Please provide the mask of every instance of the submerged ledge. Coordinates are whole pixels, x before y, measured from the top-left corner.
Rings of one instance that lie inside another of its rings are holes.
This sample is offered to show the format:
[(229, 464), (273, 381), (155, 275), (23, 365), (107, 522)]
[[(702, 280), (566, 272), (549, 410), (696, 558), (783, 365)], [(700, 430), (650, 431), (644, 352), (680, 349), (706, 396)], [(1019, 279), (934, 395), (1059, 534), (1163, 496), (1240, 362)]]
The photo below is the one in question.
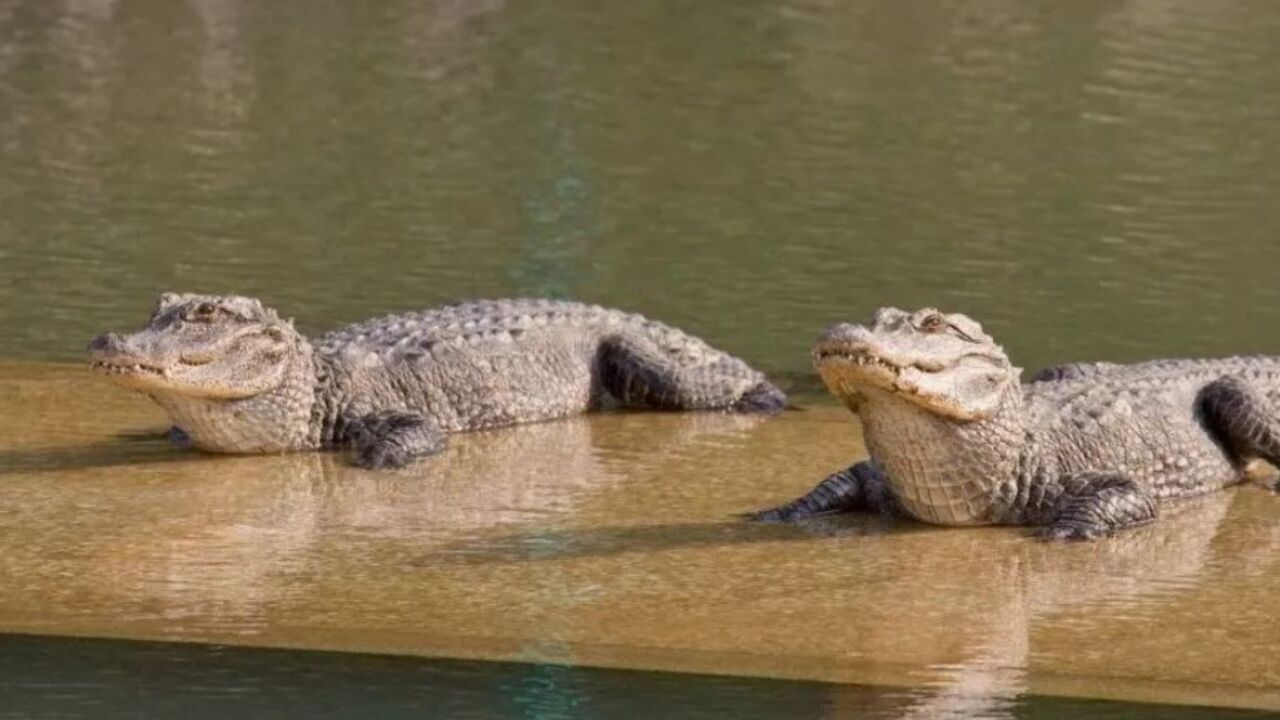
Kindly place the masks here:
[(369, 472), (347, 467), (340, 455), (315, 453), (276, 457), (215, 457), (170, 448), (160, 437), (165, 417), (144, 398), (117, 390), (77, 367), (5, 363), (0, 366), (0, 568), (0, 631), (582, 665), (932, 688), (940, 706), (966, 698), (1037, 694), (1280, 709), (1280, 632), (1272, 617), (1280, 581), (1280, 498), (1249, 486), (1170, 508), (1162, 522), (1105, 542), (1066, 546), (1035, 542), (1017, 528), (941, 529), (871, 517), (847, 517), (795, 526), (763, 526), (737, 521), (732, 514), (791, 497), (860, 454), (856, 425), (845, 410), (824, 404), (769, 420), (710, 414), (614, 413), (454, 437), (445, 455), (402, 471)]

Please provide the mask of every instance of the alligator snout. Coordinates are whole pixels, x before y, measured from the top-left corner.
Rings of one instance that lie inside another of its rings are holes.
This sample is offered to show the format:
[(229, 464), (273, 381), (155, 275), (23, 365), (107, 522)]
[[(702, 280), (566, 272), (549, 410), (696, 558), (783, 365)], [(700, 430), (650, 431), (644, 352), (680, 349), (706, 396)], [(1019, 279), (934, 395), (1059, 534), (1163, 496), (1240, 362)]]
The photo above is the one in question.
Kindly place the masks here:
[(140, 351), (136, 343), (128, 337), (115, 333), (107, 333), (93, 338), (89, 343), (88, 352), (92, 363), (96, 365), (119, 366), (150, 366), (155, 363), (147, 359), (146, 353)]
[(815, 357), (820, 357), (833, 353), (845, 354), (865, 350), (870, 346), (872, 339), (872, 333), (866, 328), (859, 325), (844, 323), (832, 327), (822, 334), (815, 343), (812, 350)]
[(864, 326), (848, 323), (842, 323), (829, 328), (818, 340), (818, 345), (837, 344), (846, 344), (864, 342), (870, 337), (870, 333)]

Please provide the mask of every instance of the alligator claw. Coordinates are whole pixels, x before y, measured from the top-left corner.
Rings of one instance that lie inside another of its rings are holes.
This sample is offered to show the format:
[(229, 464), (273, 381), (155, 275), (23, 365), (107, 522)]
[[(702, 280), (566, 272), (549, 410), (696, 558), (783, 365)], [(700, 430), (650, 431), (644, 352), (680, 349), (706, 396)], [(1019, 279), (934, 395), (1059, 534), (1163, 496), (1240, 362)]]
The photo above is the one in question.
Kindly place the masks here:
[(787, 507), (778, 507), (760, 510), (737, 513), (736, 517), (742, 520), (769, 524), (787, 522), (795, 519), (794, 513), (788, 512)]
[(1036, 533), (1038, 539), (1046, 541), (1087, 541), (1099, 539), (1107, 535), (1105, 530), (1096, 526), (1076, 524), (1060, 523), (1039, 529)]

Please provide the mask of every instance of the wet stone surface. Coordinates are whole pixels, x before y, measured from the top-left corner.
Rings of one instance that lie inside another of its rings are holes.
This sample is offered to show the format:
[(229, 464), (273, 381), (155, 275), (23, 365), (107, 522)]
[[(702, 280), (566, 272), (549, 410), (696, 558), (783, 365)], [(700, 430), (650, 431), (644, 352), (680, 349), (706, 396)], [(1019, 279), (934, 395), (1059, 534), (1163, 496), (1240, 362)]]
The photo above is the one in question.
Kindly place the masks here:
[(110, 387), (77, 367), (1, 365), (0, 530), (0, 630), (544, 662), (914, 686), (930, 690), (924, 708), (1006, 700), (1027, 692), (1280, 708), (1279, 634), (1271, 616), (1280, 582), (1278, 499), (1259, 487), (1243, 487), (1172, 507), (1161, 522), (1105, 542), (1070, 545), (1038, 543), (1019, 528), (943, 529), (873, 517), (832, 518), (792, 527), (743, 524), (733, 514), (791, 496), (860, 453), (855, 422), (838, 406), (818, 404), (768, 420), (712, 414), (613, 413), (456, 437), (445, 455), (401, 471), (368, 473), (348, 466), (339, 454), (220, 458), (172, 448), (161, 439), (165, 419), (146, 399)]

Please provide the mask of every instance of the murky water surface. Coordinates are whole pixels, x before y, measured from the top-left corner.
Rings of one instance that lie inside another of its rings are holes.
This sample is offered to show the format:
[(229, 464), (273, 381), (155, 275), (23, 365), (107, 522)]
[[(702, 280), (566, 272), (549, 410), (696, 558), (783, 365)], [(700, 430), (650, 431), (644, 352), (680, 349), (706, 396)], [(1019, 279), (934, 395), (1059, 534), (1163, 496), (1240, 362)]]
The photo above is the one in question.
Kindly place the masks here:
[(1280, 350), (1271, 328), (1280, 326), (1275, 166), (1280, 165), (1280, 6), (1258, 1), (1147, 0), (847, 2), (823, 0), (610, 3), (483, 0), (263, 3), (230, 0), (5, 0), (0, 3), (0, 314), (0, 356), (73, 359), (101, 329), (136, 322), (160, 289), (202, 288), (260, 294), (313, 329), (464, 296), (549, 293), (626, 306), (694, 330), (777, 371), (807, 371), (807, 345), (823, 326), (891, 304), (962, 309), (986, 321), (1028, 367), (1066, 359)]
[[(230, 0), (0, 0), (0, 578), (0, 628), (35, 633), (122, 636), (747, 675), (914, 688), (890, 712), (929, 718), (945, 710), (999, 716), (1042, 712), (1018, 699), (1041, 693), (1280, 708), (1276, 497), (1248, 487), (1193, 503), (1159, 525), (1106, 543), (1066, 548), (1029, 542), (1016, 529), (942, 531), (860, 517), (800, 529), (735, 523), (731, 514), (792, 495), (860, 453), (853, 424), (814, 390), (806, 347), (823, 326), (890, 304), (962, 310), (982, 320), (1025, 368), (1069, 360), (1280, 351), (1280, 251), (1274, 168), (1280, 165), (1280, 5), (1242, 0), (784, 2), (508, 3), (503, 0), (265, 3)], [(158, 291), (197, 289), (258, 294), (310, 330), (466, 296), (551, 295), (598, 301), (658, 316), (753, 360), (789, 385), (808, 410), (763, 423), (741, 418), (618, 414), (459, 438), (443, 458), (400, 473), (357, 473), (336, 457), (210, 458), (173, 450), (155, 438), (164, 421), (150, 405), (48, 361), (79, 360), (90, 335), (140, 324)], [(840, 716), (867, 700), (849, 685), (805, 712)], [(724, 697), (756, 698), (757, 685), (721, 678)], [(51, 666), (71, 668), (77, 654), (62, 648)]]

